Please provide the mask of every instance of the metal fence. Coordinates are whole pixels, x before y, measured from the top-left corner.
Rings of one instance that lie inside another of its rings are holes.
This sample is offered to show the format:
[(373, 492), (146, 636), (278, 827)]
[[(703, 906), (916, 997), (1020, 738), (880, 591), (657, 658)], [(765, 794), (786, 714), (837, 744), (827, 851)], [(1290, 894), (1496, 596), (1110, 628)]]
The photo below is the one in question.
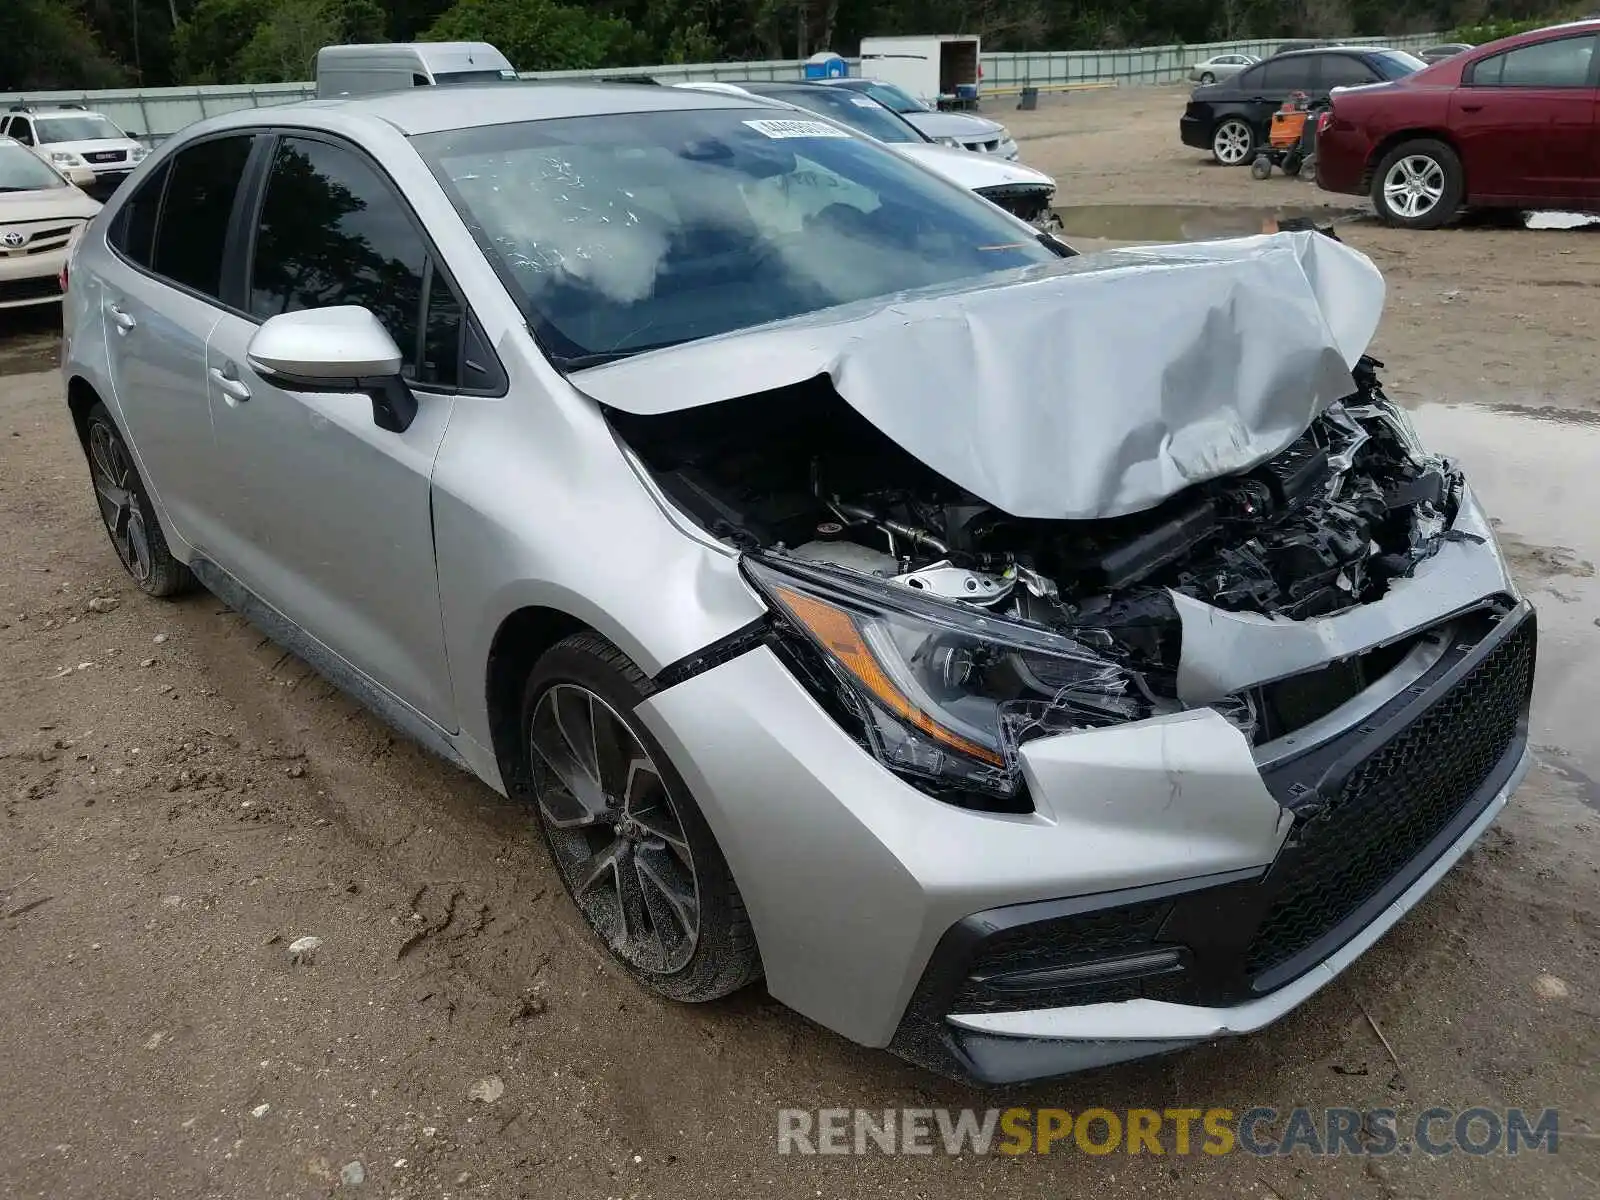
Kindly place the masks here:
[[(1270, 54), (1280, 42), (1270, 40), (1044, 53), (993, 53), (982, 55), (983, 94), (1012, 95), (1024, 85), (1049, 90), (1088, 85), (1129, 85), (1166, 83), (1184, 79), (1191, 64), (1220, 53)], [(82, 105), (105, 115), (131, 133), (153, 143), (202, 118), (237, 110), (281, 104), (313, 97), (312, 83), (269, 84), (21, 93), (0, 93), (0, 113), (17, 103)], [(692, 81), (754, 79), (794, 79), (803, 77), (804, 62), (782, 60), (529, 73), (521, 77), (532, 80), (651, 77), (665, 84)], [(1413, 50), (1438, 42), (1439, 34), (1420, 34), (1393, 38), (1351, 38), (1346, 44), (1371, 44)], [(852, 73), (860, 73), (860, 60), (850, 60)]]

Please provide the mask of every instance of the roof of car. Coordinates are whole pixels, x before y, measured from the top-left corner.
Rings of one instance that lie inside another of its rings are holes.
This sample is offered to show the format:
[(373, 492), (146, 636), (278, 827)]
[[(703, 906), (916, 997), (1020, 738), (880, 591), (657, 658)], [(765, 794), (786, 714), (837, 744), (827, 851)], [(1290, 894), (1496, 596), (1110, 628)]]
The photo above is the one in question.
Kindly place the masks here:
[(526, 82), (474, 86), (428, 87), (364, 97), (312, 100), (290, 105), (241, 110), (205, 121), (206, 130), (273, 123), (274, 118), (296, 113), (303, 118), (319, 113), (381, 120), (408, 136), (456, 129), (570, 117), (662, 111), (750, 107), (736, 95), (679, 88), (611, 83), (578, 84)]
[(1393, 48), (1388, 46), (1329, 44), (1319, 46), (1299, 48), (1280, 52), (1271, 56), (1273, 58), (1299, 57), (1330, 53), (1376, 54), (1393, 52)]

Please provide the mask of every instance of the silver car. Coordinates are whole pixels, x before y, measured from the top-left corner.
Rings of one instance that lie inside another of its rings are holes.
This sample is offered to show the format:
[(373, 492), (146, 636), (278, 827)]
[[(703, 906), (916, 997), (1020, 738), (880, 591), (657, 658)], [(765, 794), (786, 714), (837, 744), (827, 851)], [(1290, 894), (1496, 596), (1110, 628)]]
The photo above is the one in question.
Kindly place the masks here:
[(1247, 67), (1261, 61), (1257, 56), (1241, 53), (1222, 53), (1196, 63), (1191, 68), (1188, 74), (1189, 80), (1205, 85), (1231, 78)]
[(1019, 158), (1018, 145), (1003, 125), (973, 113), (940, 111), (927, 106), (896, 85), (878, 80), (859, 78), (845, 78), (825, 82), (830, 86), (842, 88), (874, 101), (900, 116), (925, 136), (936, 143), (977, 153), (994, 154), (1013, 162)]
[(1458, 468), (1421, 447), (1362, 352), (1376, 328), (1383, 283), (1366, 259), (1316, 232), (1083, 256), (867, 138), (734, 95), (661, 88), (557, 85), (395, 95), (236, 112), (196, 124), (163, 144), (91, 224), (69, 265), (63, 361), (67, 401), (114, 553), (151, 597), (203, 585), (391, 722), (529, 811), (582, 918), (632, 977), (665, 997), (704, 1002), (762, 979), (773, 996), (845, 1037), (957, 1076), (993, 1082), (1043, 1077), (1261, 1028), (1309, 997), (1402, 917), (1488, 826), (1523, 773), (1535, 623)]

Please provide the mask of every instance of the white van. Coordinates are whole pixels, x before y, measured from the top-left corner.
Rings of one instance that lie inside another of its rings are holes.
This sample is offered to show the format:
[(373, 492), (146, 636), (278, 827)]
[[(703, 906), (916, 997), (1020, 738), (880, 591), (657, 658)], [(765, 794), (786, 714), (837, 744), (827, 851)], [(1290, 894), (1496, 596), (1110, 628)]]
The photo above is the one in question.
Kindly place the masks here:
[(517, 72), (500, 50), (485, 42), (441, 42), (435, 43), (352, 44), (323, 47), (318, 53), (316, 64), (316, 93), (319, 98), (358, 96), (427, 86), (517, 81)]

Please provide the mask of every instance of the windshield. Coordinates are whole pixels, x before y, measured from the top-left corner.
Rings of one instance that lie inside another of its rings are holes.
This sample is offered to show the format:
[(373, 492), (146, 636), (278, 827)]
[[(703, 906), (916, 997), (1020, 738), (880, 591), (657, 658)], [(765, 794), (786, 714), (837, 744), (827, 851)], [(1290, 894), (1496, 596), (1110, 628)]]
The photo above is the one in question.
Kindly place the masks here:
[(64, 187), (68, 185), (64, 179), (27, 149), (14, 143), (0, 143), (0, 192), (32, 191)]
[(496, 70), (468, 70), (451, 72), (434, 72), (434, 81), (436, 85), (479, 84), (489, 82), (517, 82), (515, 72)]
[(125, 137), (122, 131), (106, 118), (96, 113), (70, 116), (53, 116), (36, 118), (35, 125), (40, 144), (107, 139), (121, 139)]
[(1424, 68), (1428, 65), (1423, 59), (1404, 51), (1389, 50), (1374, 54), (1375, 64), (1384, 78), (1392, 80), (1404, 77)]
[(886, 143), (919, 143), (929, 141), (904, 120), (870, 97), (843, 88), (820, 86), (793, 88), (767, 88), (757, 84), (741, 84), (747, 91), (780, 100), (828, 117)]
[(939, 180), (887, 150), (831, 125), (768, 108), (685, 110), (525, 122), (417, 136), (414, 143), (522, 307), (540, 343), (558, 365), (571, 369), (865, 299), (1057, 259), (1056, 254), (989, 203)]
[(873, 81), (860, 89), (879, 103), (896, 113), (901, 114), (927, 111), (925, 106), (895, 85)]

